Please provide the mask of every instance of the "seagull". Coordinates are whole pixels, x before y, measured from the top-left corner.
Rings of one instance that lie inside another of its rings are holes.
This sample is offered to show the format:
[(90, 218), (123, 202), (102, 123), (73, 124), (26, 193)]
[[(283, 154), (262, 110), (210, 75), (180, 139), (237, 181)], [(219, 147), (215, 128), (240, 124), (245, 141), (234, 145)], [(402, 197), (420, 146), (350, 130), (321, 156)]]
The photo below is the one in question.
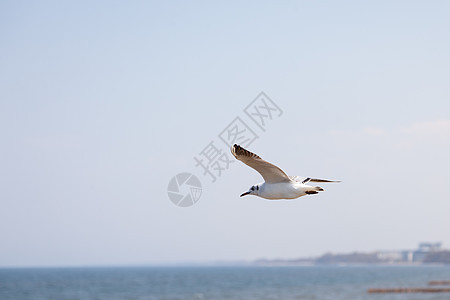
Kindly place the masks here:
[(341, 182), (336, 180), (314, 179), (309, 177), (289, 176), (284, 173), (280, 168), (264, 160), (257, 155), (236, 144), (231, 147), (231, 152), (236, 159), (241, 161), (261, 174), (265, 182), (256, 184), (250, 187), (248, 191), (241, 194), (240, 197), (248, 195), (253, 195), (270, 200), (289, 199), (295, 199), (302, 196), (316, 194), (321, 191), (323, 191), (323, 188), (316, 186), (312, 186), (305, 184), (311, 182)]

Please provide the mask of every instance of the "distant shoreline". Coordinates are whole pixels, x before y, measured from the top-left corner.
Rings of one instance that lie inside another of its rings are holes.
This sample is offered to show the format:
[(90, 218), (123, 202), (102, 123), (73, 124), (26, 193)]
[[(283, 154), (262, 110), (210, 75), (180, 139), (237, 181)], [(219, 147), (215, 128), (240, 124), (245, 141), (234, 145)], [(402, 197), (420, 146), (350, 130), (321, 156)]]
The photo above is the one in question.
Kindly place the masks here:
[(246, 263), (236, 263), (231, 262), (227, 263), (222, 263), (218, 264), (212, 263), (184, 264), (183, 263), (177, 264), (168, 264), (148, 265), (144, 264), (140, 265), (94, 265), (72, 266), (0, 266), (0, 271), (17, 270), (35, 270), (68, 269), (116, 269), (163, 268), (243, 268), (270, 268), (274, 267), (293, 268), (311, 268), (334, 267), (340, 268), (351, 267), (431, 267), (448, 267), (450, 264), (436, 263), (425, 263), (403, 264), (399, 263), (395, 264), (385, 264), (381, 263), (377, 264), (372, 263), (370, 264), (268, 264)]

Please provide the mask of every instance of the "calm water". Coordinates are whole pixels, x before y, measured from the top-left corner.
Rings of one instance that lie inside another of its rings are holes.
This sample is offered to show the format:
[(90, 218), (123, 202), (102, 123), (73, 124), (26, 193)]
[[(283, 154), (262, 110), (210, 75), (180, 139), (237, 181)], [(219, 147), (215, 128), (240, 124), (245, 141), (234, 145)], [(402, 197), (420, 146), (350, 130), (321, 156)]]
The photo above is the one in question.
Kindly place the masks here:
[(363, 299), (378, 300), (397, 299), (401, 300), (428, 299), (444, 300), (450, 298), (450, 293), (424, 294), (367, 294), (367, 289), (381, 287), (426, 287), (429, 280), (450, 280), (450, 266), (444, 267), (433, 266), (427, 267), (381, 267), (376, 267), (172, 267), (160, 268), (152, 267), (130, 268), (69, 268), (35, 269), (0, 269), (0, 300), (41, 299), (70, 300), (103, 299), (107, 300), (122, 299), (156, 299), (286, 299), (309, 299), (358, 300)]

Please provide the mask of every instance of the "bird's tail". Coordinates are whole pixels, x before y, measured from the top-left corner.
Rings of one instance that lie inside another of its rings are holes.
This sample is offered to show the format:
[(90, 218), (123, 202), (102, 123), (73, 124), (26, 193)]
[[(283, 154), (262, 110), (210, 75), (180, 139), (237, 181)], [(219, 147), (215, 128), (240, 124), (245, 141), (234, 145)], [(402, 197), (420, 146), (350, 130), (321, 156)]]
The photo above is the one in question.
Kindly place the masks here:
[(307, 190), (306, 193), (307, 194), (316, 194), (321, 191), (324, 191), (324, 189), (318, 186), (314, 187), (309, 187), (311, 188)]

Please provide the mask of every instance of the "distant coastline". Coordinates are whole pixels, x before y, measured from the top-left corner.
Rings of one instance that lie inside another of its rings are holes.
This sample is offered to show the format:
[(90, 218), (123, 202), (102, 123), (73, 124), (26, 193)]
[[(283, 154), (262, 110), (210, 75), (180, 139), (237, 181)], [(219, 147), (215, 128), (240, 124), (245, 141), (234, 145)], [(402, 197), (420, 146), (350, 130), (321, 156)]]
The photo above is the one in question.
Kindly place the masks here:
[(264, 266), (304, 266), (327, 265), (387, 265), (400, 265), (398, 266), (411, 265), (438, 264), (450, 264), (450, 250), (443, 249), (441, 243), (420, 243), (418, 248), (414, 250), (399, 250), (377, 251), (365, 253), (366, 252), (357, 252), (340, 254), (328, 253), (322, 255), (318, 257), (312, 258), (282, 259), (259, 259), (253, 262), (253, 265)]

